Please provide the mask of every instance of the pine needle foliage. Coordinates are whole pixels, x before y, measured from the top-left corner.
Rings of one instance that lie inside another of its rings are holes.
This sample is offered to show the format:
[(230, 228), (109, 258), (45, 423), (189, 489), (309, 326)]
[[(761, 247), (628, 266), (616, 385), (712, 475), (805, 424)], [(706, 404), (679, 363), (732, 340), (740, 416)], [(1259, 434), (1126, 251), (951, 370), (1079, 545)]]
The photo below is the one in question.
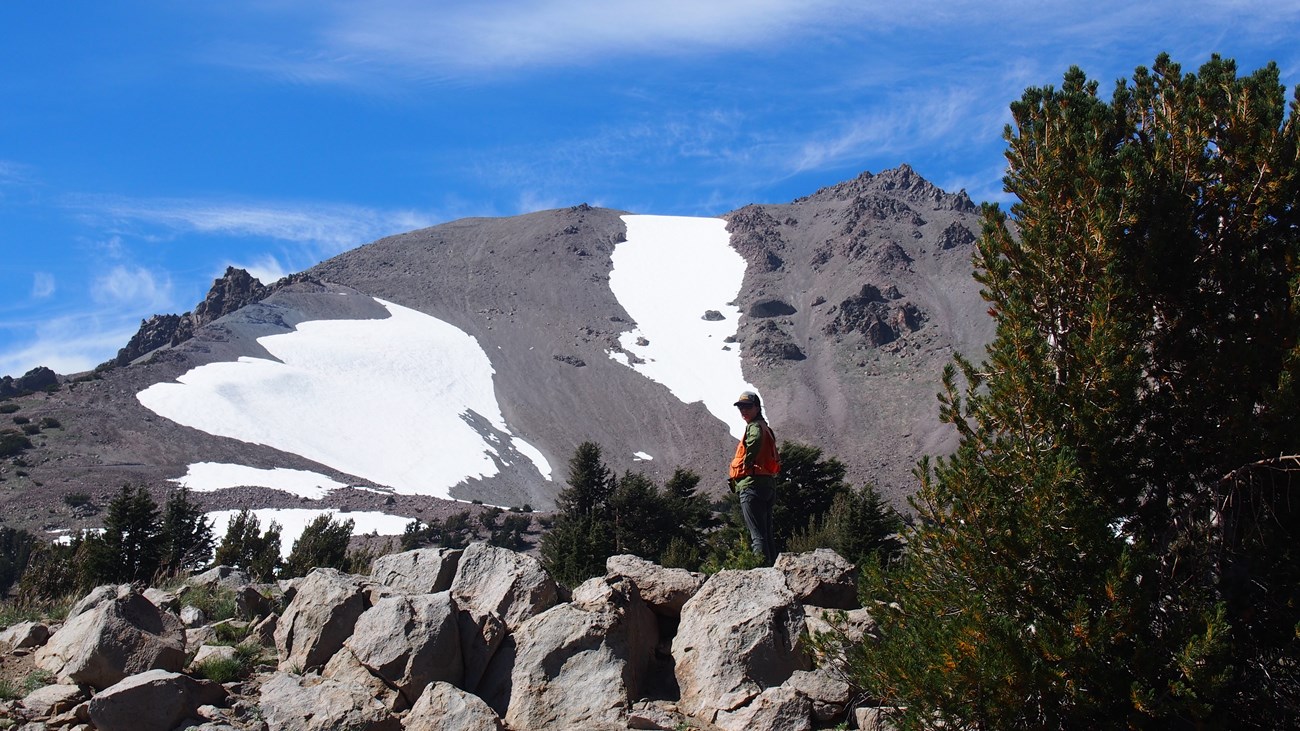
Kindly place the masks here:
[(1011, 108), (1005, 186), (1017, 199), (1010, 214), (986, 205), (974, 263), (998, 330), (982, 364), (959, 358), (944, 372), (940, 417), (957, 428), (961, 445), (951, 458), (919, 464), (920, 488), (912, 503), (919, 520), (899, 569), (875, 574), (868, 593), (878, 604), (881, 639), (853, 651), (855, 678), (883, 704), (906, 707), (895, 721), (903, 728), (1001, 729), (1293, 727), (1300, 723), (1300, 698), (1294, 682), (1300, 609), (1294, 560), (1299, 519), (1285, 501), (1294, 471), (1276, 459), (1300, 447), (1300, 419), (1296, 391), (1300, 330), (1300, 171), (1296, 101), (1288, 105), (1274, 64), (1239, 78), (1234, 62), (1214, 57), (1192, 75), (1163, 55), (1117, 86), (1108, 104), (1078, 67), (1066, 73), (1062, 88), (1031, 88)]

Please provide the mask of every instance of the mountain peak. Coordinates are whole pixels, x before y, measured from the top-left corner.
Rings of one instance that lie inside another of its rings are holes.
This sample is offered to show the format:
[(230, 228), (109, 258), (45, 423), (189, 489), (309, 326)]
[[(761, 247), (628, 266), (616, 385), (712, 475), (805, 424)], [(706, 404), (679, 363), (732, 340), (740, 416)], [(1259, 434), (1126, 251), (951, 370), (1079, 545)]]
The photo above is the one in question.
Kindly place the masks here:
[(909, 165), (905, 163), (877, 174), (865, 171), (854, 179), (823, 188), (809, 196), (795, 200), (795, 203), (840, 201), (876, 195), (886, 195), (916, 202), (924, 202), (936, 210), (971, 211), (976, 207), (963, 190), (953, 194), (947, 193), (924, 178)]

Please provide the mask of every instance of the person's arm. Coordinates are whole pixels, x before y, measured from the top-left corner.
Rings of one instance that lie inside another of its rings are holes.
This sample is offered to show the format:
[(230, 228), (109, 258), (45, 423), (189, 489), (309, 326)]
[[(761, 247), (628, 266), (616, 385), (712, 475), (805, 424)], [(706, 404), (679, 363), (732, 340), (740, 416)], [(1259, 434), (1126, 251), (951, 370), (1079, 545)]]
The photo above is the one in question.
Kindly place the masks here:
[(764, 437), (763, 430), (757, 420), (747, 424), (745, 436), (745, 467), (747, 473), (751, 473), (755, 466), (755, 462), (760, 452), (762, 441)]

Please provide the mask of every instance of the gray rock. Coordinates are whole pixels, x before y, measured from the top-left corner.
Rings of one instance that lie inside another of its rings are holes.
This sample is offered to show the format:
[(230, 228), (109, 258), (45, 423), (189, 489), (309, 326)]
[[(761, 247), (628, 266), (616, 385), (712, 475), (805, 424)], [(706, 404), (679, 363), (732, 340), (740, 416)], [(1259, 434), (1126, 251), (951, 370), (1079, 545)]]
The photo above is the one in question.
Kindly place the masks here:
[(402, 694), (375, 675), (359, 661), (353, 652), (345, 646), (333, 655), (321, 672), (322, 677), (331, 679), (363, 690), (383, 704), (385, 708), (394, 713), (399, 713), (410, 708), (411, 704)]
[(96, 587), (79, 600), (69, 609), (65, 622), (103, 603), (117, 598), (121, 592), (131, 589), (127, 583), (120, 585), (103, 585)]
[(463, 680), (464, 670), (457, 609), (448, 592), (390, 597), (382, 599), (360, 616), (351, 635), (345, 643), (361, 664), (387, 683), (400, 691), (409, 703), (414, 703), (429, 683), (439, 680), (459, 685)]
[(401, 724), (382, 703), (364, 689), (352, 684), (327, 678), (293, 675), (283, 672), (274, 674), (261, 686), (260, 705), (264, 719), (271, 731), (336, 731), (340, 729), (351, 731), (401, 731)]
[(294, 597), (277, 624), (275, 631), (275, 642), (282, 670), (309, 671), (323, 666), (352, 633), (357, 620), (370, 605), (368, 591), (359, 577), (348, 575), (334, 569), (317, 568), (305, 577), (296, 581)]
[(191, 577), (185, 582), (193, 586), (222, 587), (234, 589), (254, 583), (252, 577), (242, 569), (224, 565), (219, 565)]
[(61, 714), (73, 709), (77, 704), (87, 699), (87, 695), (78, 685), (66, 684), (55, 684), (41, 687), (34, 690), (21, 699), (21, 704), (33, 715), (39, 717), (47, 717)]
[(112, 599), (105, 599), (69, 620), (34, 657), (37, 666), (77, 683), (103, 689), (120, 681), (125, 677), (153, 669), (180, 671), (185, 663), (185, 631), (178, 618), (159, 609), (125, 584)]
[(98, 731), (171, 731), (185, 719), (194, 717), (199, 706), (221, 703), (226, 697), (226, 690), (216, 683), (162, 670), (153, 670), (131, 676), (97, 694), (89, 703), (90, 720)]
[(717, 714), (713, 724), (724, 731), (751, 731), (758, 728), (767, 731), (809, 731), (812, 727), (809, 699), (787, 687), (767, 688), (747, 705), (732, 711), (721, 710)]
[(677, 568), (665, 568), (633, 555), (610, 556), (606, 562), (606, 579), (626, 578), (636, 586), (642, 598), (656, 613), (671, 617), (678, 617), (686, 601), (697, 592), (704, 583), (706, 575)]
[(33, 621), (25, 621), (14, 624), (0, 633), (0, 643), (7, 645), (11, 649), (20, 649), (37, 647), (46, 643), (50, 636), (50, 629), (44, 624)]
[(207, 618), (205, 613), (198, 607), (186, 605), (180, 608), (179, 616), (182, 623), (188, 628), (193, 628), (201, 626), (207, 623)]
[(442, 548), (423, 548), (379, 557), (373, 562), (370, 574), (375, 580), (400, 592), (408, 594), (438, 593), (451, 588), (463, 550)]
[(442, 682), (435, 682), (427, 686), (405, 718), (403, 725), (404, 731), (504, 731), (504, 726), (495, 712), (481, 699), (450, 684)]
[(813, 718), (824, 723), (844, 719), (852, 696), (852, 689), (848, 683), (836, 677), (827, 669), (820, 668), (810, 671), (796, 671), (784, 685), (810, 700)]
[(587, 728), (605, 725), (626, 727), (626, 712), (631, 701), (639, 698), (658, 635), (655, 618), (630, 582), (621, 580), (612, 583), (603, 578), (593, 578), (575, 589), (572, 603), (558, 605), (525, 622), (515, 633), (517, 652), (511, 679), (512, 689), (505, 721), (509, 728)]
[(772, 567), (748, 571), (723, 571), (710, 577), (698, 593), (683, 606), (678, 632), (672, 643), (672, 654), (676, 661), (675, 671), (681, 694), (680, 704), (684, 712), (712, 721), (708, 716), (716, 712), (734, 710), (747, 704), (765, 689), (782, 685), (795, 671), (811, 669), (811, 660), (798, 644), (804, 628), (804, 613), (780, 571)]
[(190, 664), (192, 668), (210, 659), (221, 660), (235, 660), (238, 656), (238, 652), (235, 647), (224, 645), (205, 645), (200, 646), (194, 656)]
[(538, 561), (530, 556), (482, 543), (474, 543), (466, 548), (460, 560), (451, 588), (451, 595), (460, 607), (483, 613), (491, 612), (500, 617), (512, 632), (526, 620), (553, 606), (558, 599), (558, 587)]
[(860, 606), (857, 594), (858, 571), (856, 566), (830, 549), (820, 548), (813, 551), (797, 554), (781, 553), (775, 562), (775, 567), (785, 575), (787, 584), (801, 603), (821, 607), (845, 609), (853, 609)]

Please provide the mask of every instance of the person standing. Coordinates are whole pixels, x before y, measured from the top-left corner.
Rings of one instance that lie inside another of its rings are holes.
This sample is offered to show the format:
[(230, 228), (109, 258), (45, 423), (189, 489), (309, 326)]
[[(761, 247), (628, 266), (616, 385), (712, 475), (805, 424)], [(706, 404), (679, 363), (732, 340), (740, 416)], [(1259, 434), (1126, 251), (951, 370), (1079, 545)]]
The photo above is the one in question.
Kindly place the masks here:
[(772, 526), (772, 515), (776, 492), (776, 477), (781, 469), (774, 433), (765, 420), (759, 396), (752, 391), (744, 391), (735, 403), (746, 423), (744, 435), (738, 444), (729, 470), (731, 490), (739, 493), (742, 514), (751, 537), (752, 550), (770, 566), (774, 563), (777, 555)]

